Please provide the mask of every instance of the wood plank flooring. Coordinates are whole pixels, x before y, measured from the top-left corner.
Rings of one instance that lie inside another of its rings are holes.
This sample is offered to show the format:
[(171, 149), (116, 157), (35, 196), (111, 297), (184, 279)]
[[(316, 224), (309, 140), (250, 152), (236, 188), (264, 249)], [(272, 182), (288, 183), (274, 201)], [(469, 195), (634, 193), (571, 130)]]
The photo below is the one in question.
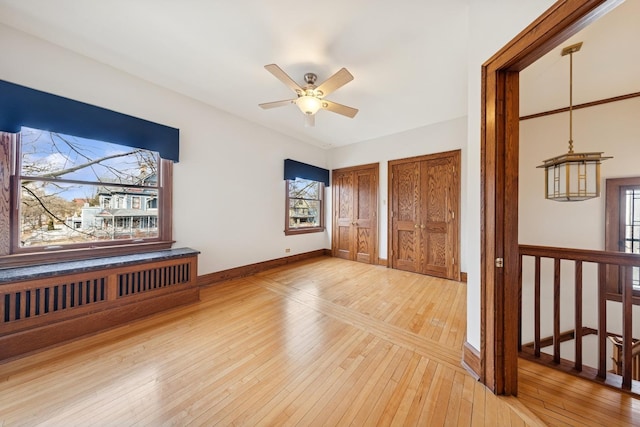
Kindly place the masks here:
[(639, 425), (640, 403), (629, 396), (525, 361), (520, 362), (520, 397), (495, 397), (461, 367), (462, 346), (465, 340), (466, 284), (332, 258), (321, 257), (205, 288), (200, 303), (168, 312), (110, 331), (0, 365), (0, 425), (75, 425), (124, 426), (128, 425), (353, 426), (386, 425), (418, 426)]

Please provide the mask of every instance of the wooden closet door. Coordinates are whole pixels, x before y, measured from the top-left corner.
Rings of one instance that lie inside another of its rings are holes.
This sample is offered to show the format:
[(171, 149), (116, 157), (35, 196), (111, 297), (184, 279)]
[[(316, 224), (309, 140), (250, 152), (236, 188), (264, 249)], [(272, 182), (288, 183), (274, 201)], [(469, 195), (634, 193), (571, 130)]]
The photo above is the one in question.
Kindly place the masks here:
[(333, 256), (356, 261), (373, 264), (377, 264), (377, 220), (378, 164), (372, 164), (336, 170), (333, 171), (333, 221), (332, 248)]
[(390, 220), (389, 235), (391, 255), (391, 267), (455, 280), (459, 280), (459, 209), (460, 187), (459, 173), (460, 165), (460, 150), (394, 161), (390, 161)]
[(374, 256), (376, 254), (377, 216), (377, 193), (378, 189), (377, 180), (378, 170), (376, 166), (375, 170), (369, 169), (357, 170), (353, 172), (354, 180), (354, 202), (353, 223), (355, 260), (366, 263), (373, 264), (378, 262)]
[(350, 260), (356, 259), (353, 251), (353, 243), (352, 229), (354, 206), (354, 196), (353, 173), (349, 172), (334, 171), (332, 184), (333, 186), (333, 207), (334, 213), (332, 245), (333, 247), (333, 256)]
[(421, 168), (420, 161), (412, 162), (393, 165), (391, 169), (391, 189), (392, 193), (391, 204), (391, 236), (392, 243), (391, 266), (398, 269), (414, 272), (420, 272), (421, 253), (420, 248), (420, 172)]
[(454, 270), (453, 266), (456, 262), (454, 253), (455, 245), (455, 237), (453, 228), (451, 187), (454, 181), (454, 167), (451, 156), (437, 159), (424, 161), (421, 165), (422, 202), (421, 217), (421, 237), (423, 246), (421, 271), (426, 274), (447, 278), (451, 278)]

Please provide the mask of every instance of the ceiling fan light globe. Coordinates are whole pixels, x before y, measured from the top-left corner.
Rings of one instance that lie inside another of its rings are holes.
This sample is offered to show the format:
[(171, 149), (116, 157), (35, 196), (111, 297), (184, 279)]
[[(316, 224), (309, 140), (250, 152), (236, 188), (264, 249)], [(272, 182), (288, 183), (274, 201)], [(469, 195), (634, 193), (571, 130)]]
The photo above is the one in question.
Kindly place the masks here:
[(322, 106), (321, 100), (315, 97), (307, 95), (300, 97), (296, 100), (296, 104), (301, 111), (305, 114), (310, 115), (314, 115)]

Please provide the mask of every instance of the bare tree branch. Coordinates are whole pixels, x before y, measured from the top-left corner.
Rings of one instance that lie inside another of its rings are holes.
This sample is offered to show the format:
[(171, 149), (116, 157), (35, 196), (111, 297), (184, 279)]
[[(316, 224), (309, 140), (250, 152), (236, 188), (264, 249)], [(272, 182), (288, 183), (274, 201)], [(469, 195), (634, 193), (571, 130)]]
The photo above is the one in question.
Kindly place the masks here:
[(75, 229), (67, 224), (66, 222), (60, 218), (50, 210), (46, 206), (44, 201), (30, 189), (22, 184), (22, 188), (28, 192), (38, 203), (42, 207), (45, 212), (55, 219), (64, 226), (76, 232), (90, 236), (93, 236), (93, 234), (84, 232), (80, 230)]

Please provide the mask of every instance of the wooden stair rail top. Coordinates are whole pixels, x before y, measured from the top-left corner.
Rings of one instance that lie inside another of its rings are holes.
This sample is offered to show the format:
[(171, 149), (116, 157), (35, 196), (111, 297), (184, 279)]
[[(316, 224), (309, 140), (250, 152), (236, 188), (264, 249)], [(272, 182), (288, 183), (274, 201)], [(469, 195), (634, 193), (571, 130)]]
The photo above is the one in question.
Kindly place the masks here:
[(521, 255), (534, 256), (538, 256), (546, 258), (559, 258), (567, 260), (571, 260), (607, 264), (612, 264), (622, 266), (640, 266), (640, 255), (636, 254), (611, 251), (592, 250), (541, 246), (527, 245), (519, 245), (519, 250)]
[(197, 257), (200, 252), (189, 248), (178, 248), (151, 252), (12, 268), (0, 269), (0, 363), (7, 360), (107, 329), (125, 324), (143, 317), (182, 305), (199, 301), (199, 288), (197, 284)]

